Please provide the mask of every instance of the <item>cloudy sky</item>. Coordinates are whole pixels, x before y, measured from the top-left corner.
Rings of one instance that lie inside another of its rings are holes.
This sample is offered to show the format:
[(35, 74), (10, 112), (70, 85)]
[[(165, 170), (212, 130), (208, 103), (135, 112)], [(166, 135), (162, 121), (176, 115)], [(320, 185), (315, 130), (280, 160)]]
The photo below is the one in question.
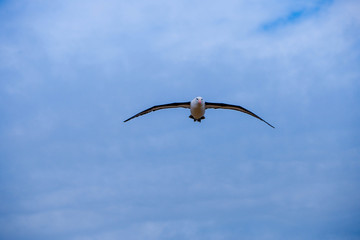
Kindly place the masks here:
[[(124, 1), (77, 0), (53, 1), (4, 0), (0, 5), (0, 239), (124, 239), (135, 240), (150, 239), (360, 239), (360, 59), (360, 2), (356, 0), (260, 0), (190, 1), (186, 0)], [(272, 129), (259, 120), (235, 111), (209, 110), (204, 121), (199, 124), (188, 118), (189, 111), (185, 109), (163, 110), (123, 123), (125, 119), (144, 109), (157, 104), (189, 100), (200, 95), (207, 101), (238, 104), (251, 110), (276, 127)]]

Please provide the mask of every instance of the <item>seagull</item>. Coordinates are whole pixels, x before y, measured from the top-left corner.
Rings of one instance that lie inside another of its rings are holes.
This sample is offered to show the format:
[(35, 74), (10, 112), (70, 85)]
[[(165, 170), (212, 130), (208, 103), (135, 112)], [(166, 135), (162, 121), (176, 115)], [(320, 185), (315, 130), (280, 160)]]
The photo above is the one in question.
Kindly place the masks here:
[(145, 110), (125, 120), (124, 123), (132, 119), (146, 114), (155, 111), (163, 109), (174, 108), (186, 108), (190, 109), (191, 115), (188, 117), (194, 120), (194, 122), (200, 122), (205, 118), (204, 114), (206, 109), (227, 109), (239, 111), (250, 115), (264, 122), (271, 127), (274, 128), (273, 126), (252, 112), (240, 106), (236, 105), (229, 104), (223, 103), (219, 103), (205, 102), (202, 97), (195, 97), (192, 101), (188, 102), (177, 102), (166, 104), (156, 105)]

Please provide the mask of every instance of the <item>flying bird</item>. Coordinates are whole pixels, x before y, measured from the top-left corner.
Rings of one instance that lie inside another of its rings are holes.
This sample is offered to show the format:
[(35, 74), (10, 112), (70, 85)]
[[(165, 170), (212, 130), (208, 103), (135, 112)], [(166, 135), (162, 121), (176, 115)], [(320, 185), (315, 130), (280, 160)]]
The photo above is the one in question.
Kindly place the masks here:
[(177, 102), (166, 104), (156, 105), (145, 110), (125, 120), (124, 123), (132, 119), (157, 110), (172, 108), (189, 108), (191, 113), (192, 114), (188, 117), (194, 120), (194, 122), (200, 122), (205, 118), (204, 114), (206, 109), (227, 109), (239, 111), (250, 115), (264, 122), (271, 127), (274, 128), (273, 126), (252, 112), (240, 106), (236, 105), (229, 104), (223, 103), (219, 103), (205, 102), (202, 97), (195, 97), (192, 101), (188, 102)]

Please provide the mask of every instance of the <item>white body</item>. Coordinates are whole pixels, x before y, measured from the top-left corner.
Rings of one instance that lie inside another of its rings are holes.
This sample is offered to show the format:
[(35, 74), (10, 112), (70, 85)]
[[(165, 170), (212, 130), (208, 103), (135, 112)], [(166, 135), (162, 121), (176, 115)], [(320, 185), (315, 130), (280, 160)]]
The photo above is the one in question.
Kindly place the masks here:
[(194, 119), (201, 119), (201, 117), (203, 117), (205, 113), (205, 103), (201, 97), (197, 97), (193, 99), (190, 104), (190, 109), (191, 115), (192, 115)]

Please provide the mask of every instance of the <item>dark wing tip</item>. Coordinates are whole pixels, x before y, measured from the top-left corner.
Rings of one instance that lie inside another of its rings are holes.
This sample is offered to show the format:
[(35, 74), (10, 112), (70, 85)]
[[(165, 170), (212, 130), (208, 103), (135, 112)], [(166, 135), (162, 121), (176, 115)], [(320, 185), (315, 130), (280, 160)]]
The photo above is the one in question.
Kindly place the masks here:
[(134, 118), (138, 116), (136, 115), (133, 116), (123, 121), (125, 123)]
[(135, 115), (123, 121), (125, 123), (134, 118), (138, 116), (138, 114)]
[(271, 127), (275, 129), (275, 127), (263, 119), (254, 114), (256, 117), (257, 118), (259, 119)]

